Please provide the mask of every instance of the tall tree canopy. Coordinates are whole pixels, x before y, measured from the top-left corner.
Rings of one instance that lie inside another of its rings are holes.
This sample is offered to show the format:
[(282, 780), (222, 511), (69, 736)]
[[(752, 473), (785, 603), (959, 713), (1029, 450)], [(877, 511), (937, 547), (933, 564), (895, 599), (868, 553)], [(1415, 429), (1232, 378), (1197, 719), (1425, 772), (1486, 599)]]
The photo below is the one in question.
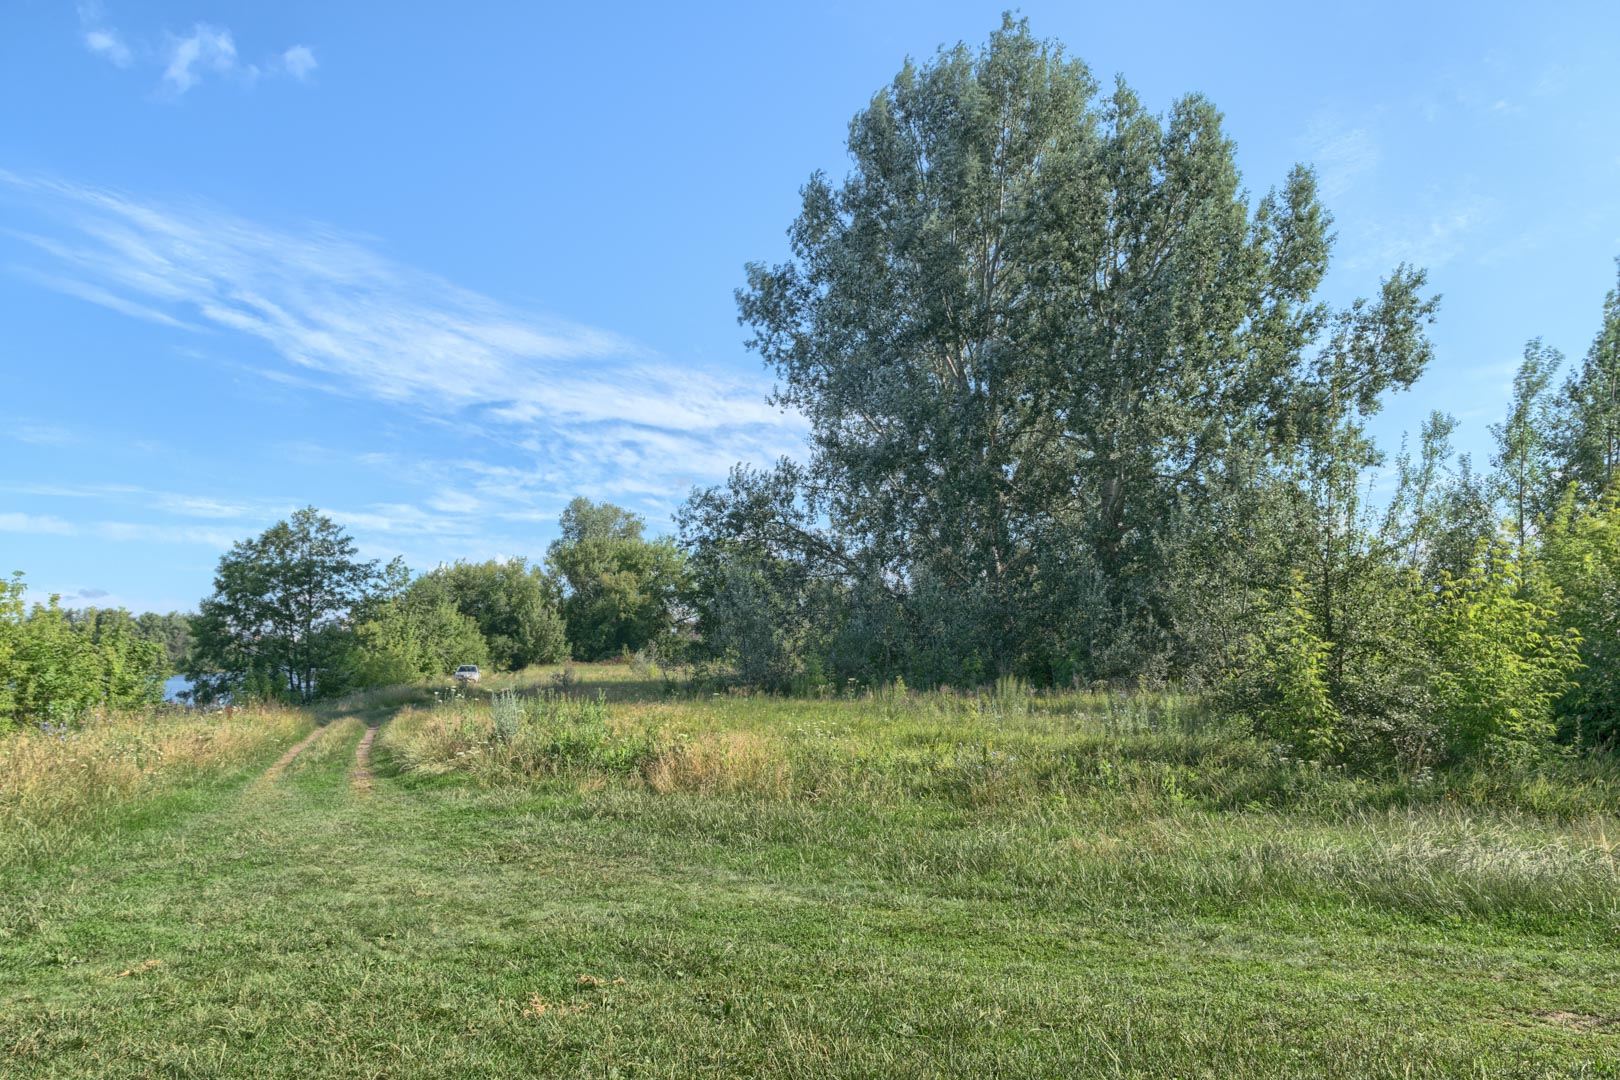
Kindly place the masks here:
[(811, 424), (811, 460), (793, 491), (807, 517), (778, 504), (742, 522), (735, 511), (775, 485), (761, 474), (738, 474), (731, 491), (702, 494), (684, 517), (687, 540), (698, 549), (742, 532), (796, 543), (799, 558), (812, 559), (889, 596), (860, 621), (899, 619), (881, 634), (911, 638), (914, 655), (936, 655), (939, 678), (975, 665), (1115, 674), (1165, 645), (1175, 620), (1168, 549), (1209, 528), (1231, 496), (1309, 445), (1335, 460), (1372, 455), (1357, 426), (1388, 391), (1409, 386), (1428, 361), (1423, 273), (1398, 267), (1374, 299), (1335, 313), (1313, 298), (1327, 266), (1332, 236), (1309, 169), (1295, 168), (1282, 188), (1251, 203), (1215, 106), (1195, 94), (1154, 116), (1122, 82), (1103, 95), (1087, 68), (1009, 17), (980, 52), (959, 45), (921, 66), (909, 63), (849, 126), (853, 170), (841, 185), (813, 175), (790, 233), (793, 259), (777, 266), (752, 265), (738, 304), (753, 346), (779, 375), (778, 403), (799, 410)]
[(1564, 479), (1577, 484), (1580, 501), (1588, 503), (1599, 501), (1612, 486), (1620, 472), (1620, 284), (1607, 294), (1599, 330), (1580, 368), (1570, 374), (1561, 396), (1558, 441), (1564, 464)]
[(572, 651), (579, 659), (596, 660), (641, 650), (669, 633), (674, 626), (685, 569), (682, 554), (671, 539), (646, 540), (643, 535), (645, 524), (640, 516), (609, 503), (597, 503), (575, 497), (560, 517), (560, 537), (548, 549), (548, 562), (565, 586), (564, 611)]
[(219, 562), (213, 595), (203, 601), (192, 623), (193, 643), (187, 666), (199, 701), (226, 693), (251, 692), (310, 701), (339, 670), (346, 643), (345, 621), (352, 610), (378, 584), (378, 563), (358, 560), (354, 543), (339, 525), (310, 506), (275, 524), (258, 537), (236, 543)]
[[(458, 562), (432, 570), (411, 586), (410, 593), (417, 601), (433, 604), (443, 597), (461, 614), (473, 622), (486, 643), (490, 660), (500, 669), (515, 670), (534, 664), (557, 662), (567, 657), (565, 630), (556, 587), (539, 566), (530, 566), (524, 557), (476, 563)], [(476, 662), (478, 657), (469, 655), (451, 664)]]

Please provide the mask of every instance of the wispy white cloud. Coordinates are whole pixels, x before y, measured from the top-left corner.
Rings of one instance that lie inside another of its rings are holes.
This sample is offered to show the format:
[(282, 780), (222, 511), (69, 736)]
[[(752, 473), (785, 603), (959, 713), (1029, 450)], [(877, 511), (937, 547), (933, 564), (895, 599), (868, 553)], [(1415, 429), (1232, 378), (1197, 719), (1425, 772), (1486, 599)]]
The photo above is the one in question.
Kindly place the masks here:
[(27, 268), (40, 283), (124, 314), (258, 341), (273, 360), (267, 373), (321, 391), (371, 399), (501, 442), (532, 459), (522, 472), (525, 506), (495, 508), (527, 510), (554, 492), (663, 493), (677, 501), (691, 484), (717, 480), (735, 460), (765, 461), (803, 446), (803, 425), (767, 403), (767, 381), (671, 361), (618, 334), (499, 302), (387, 258), (357, 238), (317, 225), (294, 230), (265, 227), (210, 207), (148, 203), (114, 191), (0, 172), (0, 183), (37, 218), (22, 236), (44, 266)]
[(70, 536), (75, 534), (77, 530), (73, 524), (58, 517), (25, 513), (0, 513), (0, 531), (25, 534)]
[(180, 524), (103, 521), (95, 523), (91, 528), (95, 536), (101, 539), (118, 542), (135, 542), (200, 545), (223, 550), (243, 538), (238, 531), (217, 527)]
[(1322, 114), (1313, 122), (1302, 141), (1307, 158), (1315, 167), (1322, 196), (1330, 205), (1348, 193), (1359, 179), (1376, 168), (1382, 157), (1381, 149), (1371, 129), (1365, 125), (1345, 124)]
[(1364, 226), (1362, 239), (1347, 260), (1353, 268), (1386, 267), (1402, 262), (1433, 269), (1452, 261), (1463, 254), (1480, 229), (1496, 218), (1499, 207), (1497, 201), (1472, 194), (1431, 195), (1425, 200), (1427, 208), (1411, 215)]
[(281, 65), (288, 74), (300, 81), (306, 81), (318, 66), (314, 53), (307, 45), (296, 45), (284, 51), (281, 57)]
[(57, 425), (22, 421), (8, 424), (0, 429), (13, 440), (31, 445), (60, 447), (76, 444), (81, 440), (73, 431)]
[(118, 31), (107, 25), (104, 9), (99, 0), (83, 0), (77, 6), (78, 17), (85, 47), (91, 52), (100, 56), (119, 67), (129, 67), (133, 60), (133, 54)]
[(120, 30), (110, 25), (104, 6), (96, 0), (85, 0), (77, 8), (83, 43), (90, 52), (123, 69), (137, 66), (161, 68), (159, 84), (161, 95), (176, 100), (209, 76), (251, 85), (263, 75), (283, 74), (305, 83), (319, 64), (310, 46), (297, 43), (254, 63), (240, 57), (233, 33), (227, 28), (199, 22), (184, 34), (169, 32), (131, 45)]
[(267, 507), (262, 504), (257, 506), (239, 501), (228, 501), (215, 498), (161, 492), (150, 493), (152, 504), (161, 510), (187, 516), (211, 519), (237, 519), (261, 517), (267, 513)]
[(102, 56), (118, 67), (129, 67), (133, 59), (132, 52), (115, 30), (92, 29), (86, 31), (84, 35), (85, 46), (92, 52)]
[[(177, 329), (196, 331), (200, 328), (183, 322), (165, 313), (89, 282), (28, 267), (11, 266), (11, 272), (61, 293), (79, 298), (121, 314)], [(37, 247), (50, 248), (49, 244), (36, 241)]]
[(226, 76), (237, 76), (250, 81), (258, 76), (257, 68), (252, 65), (243, 65), (238, 60), (233, 38), (230, 31), (198, 22), (188, 36), (173, 38), (167, 53), (167, 62), (162, 78), (164, 85), (176, 95), (185, 94), (208, 72)]

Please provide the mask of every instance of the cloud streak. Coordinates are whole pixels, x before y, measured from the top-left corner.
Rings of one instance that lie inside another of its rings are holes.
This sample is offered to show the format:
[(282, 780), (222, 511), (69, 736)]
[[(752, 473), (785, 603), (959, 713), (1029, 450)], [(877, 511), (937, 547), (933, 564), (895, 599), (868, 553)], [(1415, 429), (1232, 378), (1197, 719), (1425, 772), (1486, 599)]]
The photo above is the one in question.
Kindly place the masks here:
[(55, 516), (23, 513), (0, 513), (0, 532), (40, 535), (75, 535), (76, 529), (72, 524)]
[(149, 323), (243, 337), (261, 343), (275, 359), (266, 374), (328, 392), (367, 398), (479, 429), (540, 456), (542, 472), (588, 473), (642, 471), (649, 486), (723, 473), (722, 461), (770, 459), (802, 443), (802, 426), (766, 402), (767, 382), (671, 362), (617, 333), (510, 306), (382, 256), (356, 238), (319, 225), (296, 230), (269, 228), (213, 208), (154, 204), (110, 190), (0, 172), (0, 191), (10, 191), (36, 218), (30, 229), (14, 231), (37, 256), (21, 272), (39, 284)]
[(1368, 127), (1362, 126), (1351, 127), (1338, 124), (1319, 116), (1303, 139), (1303, 144), (1317, 172), (1321, 195), (1331, 204), (1349, 192), (1361, 177), (1373, 171), (1380, 162), (1382, 155), (1378, 142)]

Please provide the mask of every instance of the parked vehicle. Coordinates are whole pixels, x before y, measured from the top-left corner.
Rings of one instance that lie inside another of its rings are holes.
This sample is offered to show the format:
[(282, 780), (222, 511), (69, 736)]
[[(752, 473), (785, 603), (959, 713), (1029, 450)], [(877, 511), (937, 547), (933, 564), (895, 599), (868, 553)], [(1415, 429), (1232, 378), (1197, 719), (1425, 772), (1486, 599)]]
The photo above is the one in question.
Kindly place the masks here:
[(456, 670), (453, 677), (459, 683), (478, 683), (480, 679), (480, 668), (476, 665), (461, 665)]

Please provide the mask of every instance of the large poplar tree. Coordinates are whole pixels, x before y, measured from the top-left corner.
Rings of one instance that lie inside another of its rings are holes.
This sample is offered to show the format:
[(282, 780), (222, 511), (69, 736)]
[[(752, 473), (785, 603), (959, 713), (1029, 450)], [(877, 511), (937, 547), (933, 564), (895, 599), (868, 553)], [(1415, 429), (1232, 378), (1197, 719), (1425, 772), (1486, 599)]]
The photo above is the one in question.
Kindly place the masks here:
[(850, 124), (851, 172), (840, 185), (817, 173), (805, 186), (787, 263), (752, 266), (738, 303), (754, 347), (779, 376), (778, 401), (808, 418), (812, 442), (794, 525), (738, 517), (735, 506), (758, 507), (768, 478), (741, 472), (731, 491), (702, 493), (684, 519), (688, 543), (702, 549), (744, 532), (802, 543), (799, 554), (889, 598), (866, 608), (894, 616), (883, 637), (906, 636), (943, 679), (956, 670), (1117, 675), (1174, 646), (1173, 548), (1209, 531), (1230, 500), (1305, 446), (1360, 462), (1373, 453), (1356, 426), (1388, 390), (1410, 386), (1428, 358), (1423, 273), (1398, 267), (1374, 299), (1335, 313), (1315, 299), (1333, 239), (1310, 170), (1296, 167), (1281, 189), (1254, 200), (1243, 186), (1217, 108), (1195, 94), (1154, 115), (1122, 81), (1103, 94), (1086, 66), (1009, 16), (981, 51), (958, 45), (921, 66), (909, 62)]

